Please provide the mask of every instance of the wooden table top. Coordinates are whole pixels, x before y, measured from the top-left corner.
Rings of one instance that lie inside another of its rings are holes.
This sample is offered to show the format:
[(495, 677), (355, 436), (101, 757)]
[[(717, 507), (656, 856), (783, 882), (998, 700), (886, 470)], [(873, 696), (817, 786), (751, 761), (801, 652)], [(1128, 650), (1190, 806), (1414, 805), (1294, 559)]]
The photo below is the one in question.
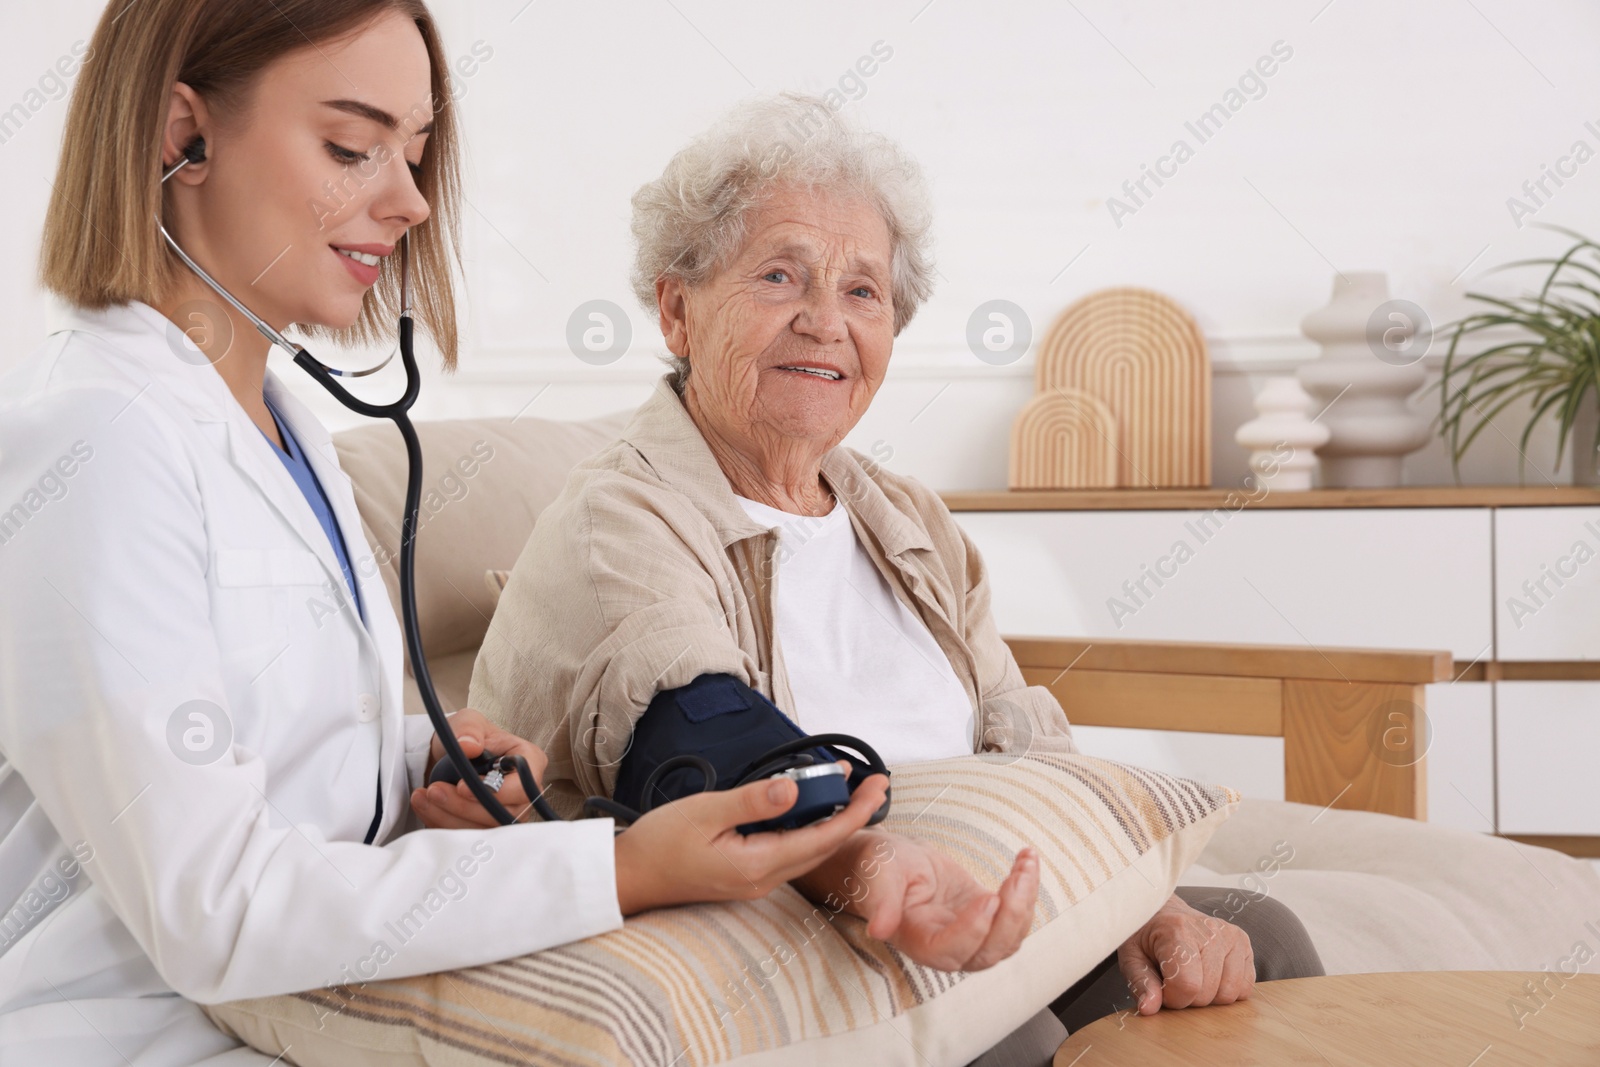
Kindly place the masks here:
[[(1455, 1067), (1600, 1065), (1600, 975), (1567, 976), (1554, 969), (1550, 972), (1435, 972), (1367, 974), (1284, 980), (1257, 985), (1252, 998), (1232, 1005), (1162, 1012), (1154, 1016), (1108, 1016), (1070, 1036), (1053, 1058), (1053, 1067), (1115, 1067), (1156, 1064), (1166, 1067), (1317, 1065), (1321, 1067), (1366, 1067), (1379, 1064), (1444, 1065)], [(1543, 991), (1531, 996), (1526, 982)]]

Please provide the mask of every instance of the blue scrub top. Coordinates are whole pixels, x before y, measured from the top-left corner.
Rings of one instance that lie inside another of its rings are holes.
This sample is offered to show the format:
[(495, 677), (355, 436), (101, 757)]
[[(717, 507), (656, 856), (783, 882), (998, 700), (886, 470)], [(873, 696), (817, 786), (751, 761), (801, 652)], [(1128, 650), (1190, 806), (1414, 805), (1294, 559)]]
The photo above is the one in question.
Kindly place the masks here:
[(271, 405), (266, 403), (287, 448), (281, 448), (263, 432), (263, 437), (267, 439), (304, 496), (329, 540), (361, 617), (365, 624), (364, 608), (354, 576), (340, 528), (318, 479), (306, 459), (299, 443)]
[[(281, 448), (262, 430), (263, 435), (283, 463), (313, 511), (330, 542), (364, 625), (365, 612), (339, 525), (320, 483), (305, 457), (301, 445), (268, 401), (267, 406), (287, 448)], [(373, 843), (382, 818), (381, 774), (377, 787), (377, 802), (374, 817), (366, 836), (365, 843)]]

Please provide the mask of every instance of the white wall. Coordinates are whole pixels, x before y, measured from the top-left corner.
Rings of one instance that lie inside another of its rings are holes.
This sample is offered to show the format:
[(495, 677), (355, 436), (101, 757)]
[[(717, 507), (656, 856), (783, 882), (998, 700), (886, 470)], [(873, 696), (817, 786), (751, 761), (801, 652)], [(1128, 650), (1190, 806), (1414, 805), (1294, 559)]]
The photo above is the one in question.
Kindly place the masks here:
[[(1393, 293), (1417, 301), (1440, 324), (1462, 313), (1467, 288), (1516, 284), (1479, 276), (1490, 266), (1561, 247), (1562, 240), (1513, 220), (1506, 201), (1581, 140), (1600, 151), (1600, 8), (1580, 0), (1333, 0), (1111, 3), (814, 0), (772, 9), (728, 1), (436, 0), (452, 55), (493, 53), (463, 85), (469, 152), (467, 347), (455, 381), (431, 383), (423, 405), (431, 416), (515, 412), (570, 418), (634, 405), (657, 374), (658, 331), (627, 295), (628, 197), (690, 136), (741, 97), (782, 88), (827, 90), (878, 42), (892, 52), (846, 106), (864, 122), (900, 138), (928, 169), (938, 204), (939, 291), (900, 339), (890, 379), (853, 441), (893, 447), (891, 465), (945, 489), (1004, 485), (1009, 421), (1031, 391), (1031, 357), (1004, 368), (984, 365), (965, 348), (965, 321), (979, 303), (1001, 297), (1026, 308), (1037, 336), (1072, 299), (1109, 284), (1140, 284), (1168, 292), (1193, 312), (1210, 339), (1217, 371), (1214, 482), (1237, 482), (1245, 455), (1231, 440), (1261, 374), (1286, 371), (1315, 351), (1297, 332), (1302, 315), (1326, 302), (1334, 270), (1386, 269)], [(31, 92), (53, 62), (90, 34), (100, 2), (62, 0), (49, 5), (9, 5), (0, 42), (0, 109), (41, 104), (0, 146), (0, 192), (8, 211), (0, 273), (1, 369), (11, 366), (41, 339), (45, 312), (31, 270), (66, 105)], [(568, 314), (596, 297), (629, 309), (635, 340), (614, 366), (589, 367), (565, 347)], [(1532, 218), (1600, 235), (1600, 161), (1588, 161)], [(1186, 127), (1276, 44), (1293, 54), (1203, 145)], [(1180, 137), (1196, 151), (1119, 226), (1108, 206)], [(1515, 480), (1516, 451), (1492, 433), (1464, 471), (1471, 482)], [(1408, 463), (1412, 483), (1444, 481), (1449, 470), (1436, 443)], [(1552, 472), (1549, 442), (1529, 451), (1536, 469)]]

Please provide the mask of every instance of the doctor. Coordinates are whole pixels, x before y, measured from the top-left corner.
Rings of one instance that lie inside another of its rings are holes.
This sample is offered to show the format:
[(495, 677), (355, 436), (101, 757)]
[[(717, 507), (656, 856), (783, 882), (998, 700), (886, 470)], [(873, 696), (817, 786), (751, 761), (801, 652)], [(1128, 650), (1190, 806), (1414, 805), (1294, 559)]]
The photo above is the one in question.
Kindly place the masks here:
[[(836, 819), (798, 832), (740, 836), (735, 825), (784, 812), (795, 797), (789, 781), (694, 797), (651, 813), (614, 841), (610, 820), (485, 828), (451, 787), (417, 790), (439, 749), (424, 717), (401, 714), (401, 636), (328, 435), (266, 368), (268, 344), (163, 249), (151, 215), (157, 212), (192, 256), (270, 322), (372, 340), (393, 330), (398, 265), (386, 257), (408, 231), (415, 256), (417, 317), (451, 364), (457, 351), (450, 269), (458, 191), (456, 119), (443, 94), (449, 75), (434, 24), (421, 0), (116, 0), (102, 18), (72, 103), (44, 235), (43, 284), (71, 306), (56, 332), (0, 385), (0, 909), (0, 1063), (22, 1065), (266, 1063), (213, 1028), (197, 1005), (484, 964), (618, 928), (625, 914), (666, 903), (754, 897), (817, 866), (882, 803), (884, 781), (874, 779)], [(466, 751), (517, 751), (542, 770), (540, 751), (465, 710), (454, 717)], [(203, 142), (205, 154), (161, 186), (161, 173)], [(409, 914), (415, 932), (398, 944), (387, 924)], [(411, 806), (429, 827), (443, 827), (397, 834)], [(515, 811), (528, 801), (512, 778), (501, 797)]]

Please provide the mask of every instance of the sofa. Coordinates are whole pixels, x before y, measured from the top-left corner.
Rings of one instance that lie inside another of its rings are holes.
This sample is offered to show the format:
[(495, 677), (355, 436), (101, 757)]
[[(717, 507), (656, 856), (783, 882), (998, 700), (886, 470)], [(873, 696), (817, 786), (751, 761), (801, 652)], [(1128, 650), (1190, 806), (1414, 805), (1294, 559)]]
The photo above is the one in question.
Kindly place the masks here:
[[(1422, 705), (1426, 683), (1448, 679), (1449, 654), (1101, 640), (1029, 636), (1008, 639), (1029, 681), (1052, 686), (1072, 721), (1174, 729), (1274, 733), (1285, 738), (1287, 801), (1246, 799), (1183, 878), (1186, 884), (1228, 886), (1281, 899), (1303, 919), (1330, 974), (1447, 969), (1540, 970), (1571, 958), (1581, 942), (1584, 971), (1600, 973), (1600, 877), (1592, 865), (1556, 852), (1488, 835), (1428, 825), (1422, 817), (1425, 756), (1401, 760), (1369, 743), (1383, 732), (1369, 721), (1404, 700)], [(426, 475), (417, 557), (419, 617), (433, 678), (447, 707), (463, 705), (478, 647), (497, 638), (492, 620), (499, 589), (491, 574), (511, 568), (542, 508), (559, 492), (570, 468), (621, 435), (627, 414), (567, 422), (524, 417), (438, 421), (419, 425)], [(382, 562), (391, 597), (398, 603), (397, 552), (406, 460), (397, 430), (383, 422), (336, 434), (335, 445), (352, 480), (367, 536)], [(408, 675), (408, 712), (422, 711)]]

